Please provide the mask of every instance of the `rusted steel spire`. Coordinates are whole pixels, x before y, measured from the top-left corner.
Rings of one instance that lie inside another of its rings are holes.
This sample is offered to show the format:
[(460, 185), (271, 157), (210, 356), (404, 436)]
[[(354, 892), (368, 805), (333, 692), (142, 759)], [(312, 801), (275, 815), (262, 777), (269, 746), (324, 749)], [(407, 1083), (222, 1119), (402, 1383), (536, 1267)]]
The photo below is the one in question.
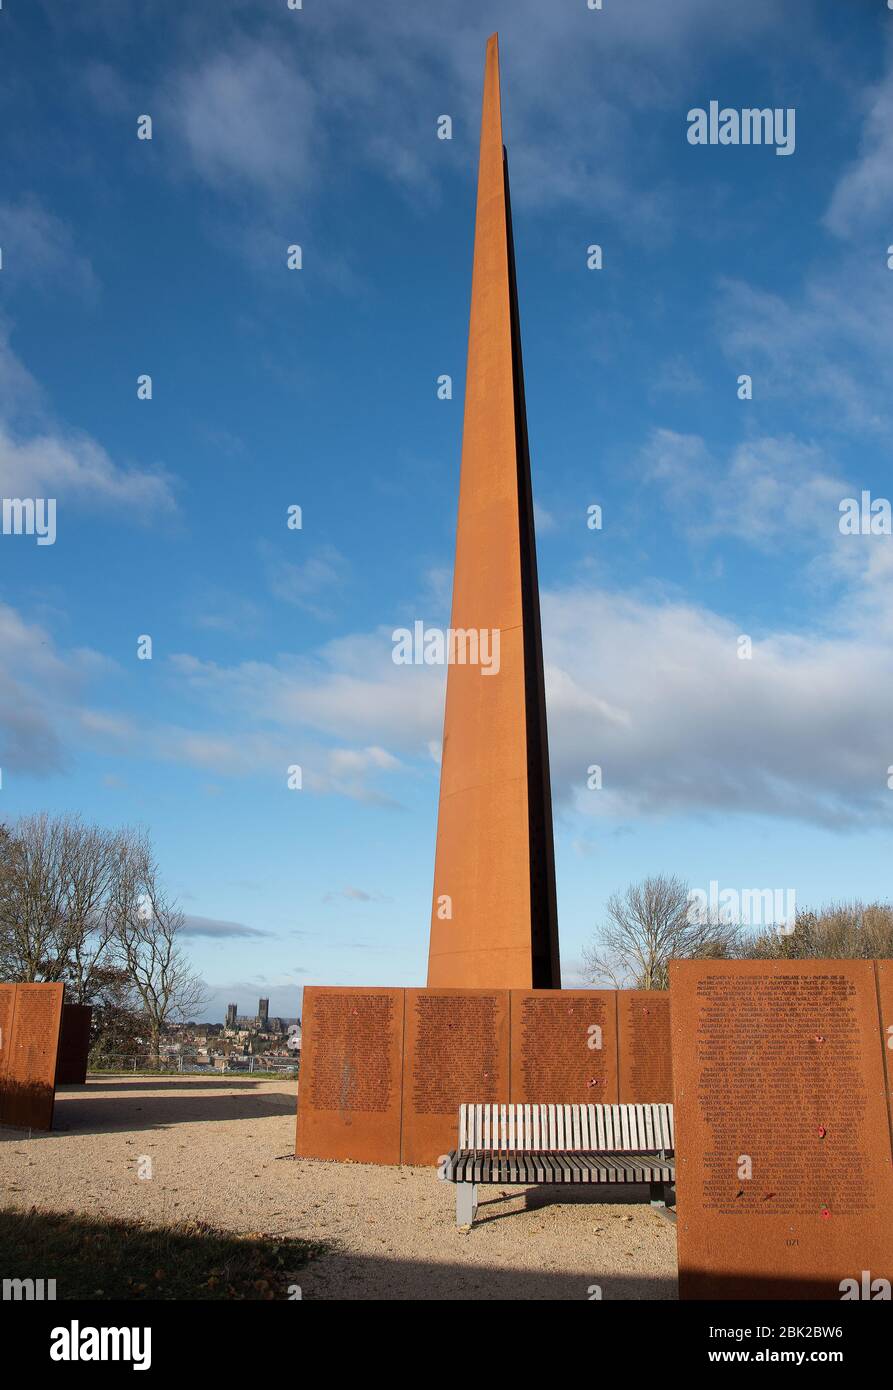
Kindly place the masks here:
[(551, 804), (538, 589), (526, 417), (507, 166), (503, 148), (497, 35), (491, 36), (486, 51), (460, 489), (451, 627), (458, 634), (448, 670), (428, 975), (428, 986), (527, 988), (560, 986)]

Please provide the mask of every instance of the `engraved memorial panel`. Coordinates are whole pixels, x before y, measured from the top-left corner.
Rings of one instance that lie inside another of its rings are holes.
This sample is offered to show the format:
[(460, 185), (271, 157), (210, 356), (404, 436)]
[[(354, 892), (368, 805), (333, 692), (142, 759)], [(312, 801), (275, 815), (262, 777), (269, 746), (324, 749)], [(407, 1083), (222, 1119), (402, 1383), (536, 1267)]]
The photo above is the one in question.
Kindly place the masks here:
[(893, 1259), (893, 1177), (874, 966), (870, 961), (674, 962), (670, 966), (677, 1161), (677, 1198), (680, 1298), (777, 1298), (840, 1299), (840, 1282), (870, 1270), (872, 1278), (891, 1278)]
[(617, 1085), (617, 1040), (615, 990), (512, 990), (511, 995), (511, 1101), (518, 1103), (617, 1103)]
[(886, 1076), (889, 1119), (893, 1130), (893, 960), (877, 960), (875, 964), (877, 975), (878, 990), (880, 1005), (882, 1040)]
[(445, 989), (407, 989), (406, 994), (406, 1033), (403, 1090), (403, 1138), (402, 1161), (407, 1164), (434, 1164), (441, 1155), (456, 1147), (458, 1106), (464, 1102), (509, 1102), (509, 992), (505, 990), (457, 990)]
[(619, 1100), (624, 1103), (671, 1103), (673, 1098), (669, 992), (661, 990), (622, 990), (617, 992), (619, 1066)]
[(372, 987), (364, 988), (309, 987), (304, 990), (296, 1149), (298, 1156), (392, 1164), (400, 1162), (401, 1076), (403, 1041), (404, 990), (397, 988)]
[(52, 1126), (55, 1094), (55, 1080), (64, 989), (63, 984), (20, 984), (15, 987), (15, 1005), (3, 1095), (2, 1123), (17, 1127), (50, 1130)]
[(11, 1044), (15, 1001), (16, 986), (12, 984), (0, 984), (0, 1123), (4, 1123), (6, 1077)]

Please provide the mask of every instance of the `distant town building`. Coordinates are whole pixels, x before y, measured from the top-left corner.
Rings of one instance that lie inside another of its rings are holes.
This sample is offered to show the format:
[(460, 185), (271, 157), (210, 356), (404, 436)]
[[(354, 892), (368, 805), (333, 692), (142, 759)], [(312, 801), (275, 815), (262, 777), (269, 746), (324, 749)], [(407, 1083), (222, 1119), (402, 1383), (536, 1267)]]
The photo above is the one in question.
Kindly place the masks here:
[(293, 1065), (300, 1060), (300, 1018), (269, 1017), (269, 999), (260, 999), (256, 1016), (239, 1016), (236, 1002), (226, 1005), (226, 1023), (174, 1022), (165, 1026), (160, 1051), (167, 1064), (176, 1066), (181, 1070), (205, 1066), (225, 1071), (233, 1063), (237, 1069), (251, 1058), (266, 1058), (275, 1064)]
[(239, 1015), (237, 1004), (227, 1005), (225, 1030), (229, 1033), (253, 1035), (258, 1034), (276, 1038), (286, 1036), (288, 1025), (295, 1020), (269, 1016), (269, 998), (260, 998), (258, 1002), (258, 1011), (255, 1016)]

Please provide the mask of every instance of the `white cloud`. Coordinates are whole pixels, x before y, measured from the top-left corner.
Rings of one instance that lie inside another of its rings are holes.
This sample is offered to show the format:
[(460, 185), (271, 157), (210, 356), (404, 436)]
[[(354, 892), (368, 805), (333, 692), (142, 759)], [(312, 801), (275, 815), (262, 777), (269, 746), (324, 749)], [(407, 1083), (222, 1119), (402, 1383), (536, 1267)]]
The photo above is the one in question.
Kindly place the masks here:
[(133, 520), (139, 523), (156, 516), (173, 513), (176, 508), (172, 476), (159, 467), (153, 471), (116, 464), (101, 445), (85, 433), (66, 428), (53, 420), (45, 404), (42, 390), (9, 344), (9, 326), (0, 320), (0, 497), (51, 497), (80, 505), (110, 507), (129, 512)]
[(105, 115), (123, 116), (128, 110), (128, 104), (131, 99), (130, 89), (120, 73), (109, 64), (99, 60), (89, 60), (84, 66), (80, 77), (85, 90), (100, 112)]
[[(890, 822), (886, 772), (889, 761), (889, 714), (893, 658), (886, 643), (860, 638), (807, 638), (779, 632), (755, 639), (752, 661), (737, 658), (738, 626), (694, 605), (649, 603), (604, 592), (577, 590), (544, 598), (553, 794), (565, 799), (573, 786), (576, 809), (597, 816), (673, 815), (682, 811), (712, 814), (762, 814), (812, 822), (839, 830)], [(607, 709), (601, 714), (584, 710), (577, 695), (568, 700), (565, 691), (595, 694)], [(586, 769), (592, 763), (603, 767), (603, 790), (586, 790)]]
[(651, 395), (666, 393), (677, 397), (689, 394), (701, 394), (705, 388), (705, 383), (695, 372), (686, 358), (680, 355), (673, 355), (661, 364), (651, 388)]
[[(893, 660), (876, 608), (891, 616), (889, 551), (875, 547), (876, 562), (836, 563), (839, 536), (825, 553), (843, 589), (808, 635), (777, 629), (753, 634), (753, 660), (738, 659), (739, 626), (693, 603), (663, 603), (584, 587), (542, 595), (553, 796), (587, 814), (625, 818), (679, 813), (764, 814), (843, 829), (888, 823), (889, 699)], [(340, 741), (326, 770), (335, 783), (346, 771), (358, 774), (357, 795), (369, 776), (420, 771), (414, 760), (436, 749), (443, 716), (443, 670), (393, 667), (386, 658), (384, 633), (331, 642), (311, 661), (245, 664), (227, 669), (181, 656), (176, 664), (194, 696), (205, 697), (217, 718), (227, 709), (237, 726), (251, 718), (298, 733), (309, 728)], [(783, 477), (789, 456), (767, 448), (742, 451), (736, 471), (745, 474), (740, 511), (726, 511), (718, 498), (714, 523), (748, 535), (751, 510), (767, 489), (781, 534), (794, 502), (771, 483), (770, 463)], [(603, 767), (604, 791), (585, 790), (587, 768), (595, 762)]]
[(231, 634), (241, 634), (247, 631), (257, 631), (265, 615), (259, 605), (240, 594), (231, 592), (220, 586), (204, 584), (186, 605), (187, 620), (198, 629)]
[(537, 534), (541, 534), (552, 533), (558, 530), (558, 524), (553, 514), (535, 500), (533, 505), (535, 530)]
[(705, 543), (725, 534), (763, 550), (804, 546), (830, 548), (838, 537), (839, 501), (852, 491), (842, 475), (834, 472), (821, 447), (790, 437), (761, 436), (735, 446), (725, 461), (714, 456), (701, 436), (681, 434), (667, 429), (654, 429), (639, 456), (645, 479), (660, 484), (676, 517), (691, 540)]
[(841, 535), (840, 506), (844, 499), (860, 500), (861, 486), (837, 469), (820, 446), (791, 437), (758, 437), (736, 446), (725, 459), (714, 454), (701, 437), (656, 428), (638, 456), (645, 479), (661, 487), (670, 513), (690, 544), (703, 546), (727, 535), (765, 554), (799, 560), (803, 568), (790, 570), (790, 583), (803, 585), (813, 602), (822, 595), (826, 606), (820, 619), (828, 632), (877, 642), (893, 636), (893, 540), (887, 535)]
[(879, 228), (889, 228), (893, 205), (893, 61), (888, 61), (887, 69), (881, 82), (874, 87), (866, 97), (866, 110), (858, 157), (847, 169), (835, 186), (824, 220), (829, 229), (840, 237), (849, 237)]
[(3, 276), (5, 284), (27, 283), (30, 292), (37, 286), (58, 288), (62, 281), (75, 290), (93, 292), (98, 286), (90, 260), (78, 250), (71, 232), (67, 225), (52, 213), (31, 193), (17, 200), (0, 202), (0, 226), (2, 230)]
[(260, 549), (266, 564), (270, 592), (277, 598), (300, 608), (319, 618), (331, 616), (331, 598), (345, 585), (349, 569), (347, 560), (333, 545), (320, 546), (301, 561), (286, 560), (266, 542)]
[[(296, 36), (292, 16), (280, 15), (247, 31), (240, 24), (242, 5), (220, 1), (211, 28), (197, 37), (195, 20), (189, 25), (189, 55), (162, 93), (162, 102), (195, 171), (210, 184), (234, 194), (257, 191), (269, 196), (313, 191), (326, 148), (340, 150), (348, 162), (370, 165), (413, 198), (437, 198), (443, 169), (472, 171), (467, 144), (477, 142), (484, 41), (476, 0), (456, 0), (446, 27), (439, 9), (383, 0), (371, 10), (344, 0), (304, 9)], [(664, 225), (674, 216), (669, 189), (656, 186), (652, 170), (638, 179), (627, 155), (633, 120), (638, 110), (677, 106), (682, 120), (700, 64), (708, 53), (751, 43), (773, 29), (781, 42), (786, 32), (771, 0), (755, 0), (732, 8), (717, 27), (714, 0), (641, 0), (634, 6), (613, 3), (597, 14), (580, 5), (543, 5), (540, 0), (492, 0), (487, 28), (500, 30), (507, 134), (515, 199), (531, 202), (565, 201), (623, 218), (628, 229), (641, 235)], [(445, 111), (456, 124), (455, 142), (436, 142), (434, 121)], [(808, 26), (801, 18), (796, 35), (800, 49), (808, 42)], [(231, 12), (221, 41), (217, 14)]]
[(0, 765), (5, 773), (44, 776), (66, 769), (70, 765), (69, 737), (79, 712), (88, 679), (107, 664), (102, 656), (84, 649), (58, 653), (49, 633), (39, 624), (28, 622), (12, 607), (0, 601)]
[(33, 416), (42, 407), (42, 393), (39, 384), (17, 356), (10, 344), (10, 323), (0, 316), (0, 417), (10, 421)]
[(330, 756), (330, 765), (335, 773), (351, 773), (364, 772), (371, 768), (390, 771), (395, 770), (400, 766), (399, 760), (382, 748), (373, 746), (365, 749), (334, 749)]
[(234, 714), (241, 721), (262, 714), (265, 720), (281, 728), (306, 728), (356, 747), (396, 749), (408, 755), (425, 752), (430, 741), (441, 736), (446, 671), (438, 667), (394, 665), (390, 628), (373, 633), (350, 635), (325, 644), (310, 658), (284, 658), (277, 662), (246, 662), (227, 667), (183, 654), (172, 657), (172, 665), (194, 694), (204, 696), (213, 712)]
[[(623, 596), (589, 586), (542, 594), (553, 793), (556, 802), (595, 817), (630, 818), (680, 814), (767, 815), (844, 830), (889, 825), (890, 700), (893, 684), (890, 546), (865, 549), (854, 536), (854, 549), (833, 548), (828, 555), (846, 595), (804, 634), (777, 629), (753, 634), (753, 660), (738, 659), (739, 625), (696, 604)], [(170, 759), (223, 776), (260, 776), (285, 790), (287, 766), (297, 761), (304, 769), (304, 792), (341, 795), (378, 805), (394, 805), (403, 779), (423, 776), (434, 787), (433, 755), (442, 726), (445, 672), (438, 668), (393, 666), (387, 631), (330, 642), (312, 658), (220, 666), (181, 654), (169, 664), (199, 722), (194, 729), (133, 719), (87, 705), (83, 687), (98, 667), (94, 653), (57, 653), (45, 631), (0, 607), (0, 643), (7, 657), (0, 681), (0, 761), (5, 768), (38, 773), (60, 769), (74, 730), (101, 752)], [(587, 769), (596, 762), (603, 770), (603, 790), (586, 790)]]
[(221, 189), (240, 183), (270, 193), (284, 193), (310, 181), (320, 164), (322, 131), (315, 120), (316, 96), (286, 48), (253, 41), (243, 42), (230, 50), (214, 53), (181, 70), (172, 81), (164, 100), (172, 126), (179, 129), (194, 167), (207, 182)]
[(5, 497), (26, 496), (69, 498), (127, 509), (138, 522), (151, 515), (173, 511), (175, 506), (170, 477), (164, 473), (122, 468), (115, 464), (101, 446), (86, 435), (39, 434), (19, 441), (0, 422), (0, 491)]
[(890, 395), (893, 390), (893, 321), (887, 309), (886, 278), (890, 275), (879, 246), (876, 258), (848, 257), (829, 265), (821, 264), (807, 274), (801, 286), (785, 297), (728, 278), (720, 283), (716, 309), (716, 326), (721, 348), (736, 374), (745, 372), (753, 377), (755, 399), (783, 399), (805, 414), (812, 429), (818, 424), (835, 431), (860, 431), (869, 435), (886, 434), (891, 425)]

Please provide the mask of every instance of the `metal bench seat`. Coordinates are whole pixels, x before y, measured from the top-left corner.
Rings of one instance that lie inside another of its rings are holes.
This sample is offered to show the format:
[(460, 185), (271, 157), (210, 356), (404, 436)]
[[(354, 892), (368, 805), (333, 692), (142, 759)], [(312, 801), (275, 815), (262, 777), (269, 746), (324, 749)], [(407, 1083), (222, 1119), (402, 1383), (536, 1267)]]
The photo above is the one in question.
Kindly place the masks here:
[(541, 1183), (642, 1183), (656, 1181), (671, 1183), (675, 1178), (674, 1164), (664, 1162), (647, 1153), (601, 1155), (572, 1153), (458, 1154), (454, 1152), (448, 1156), (443, 1165), (443, 1177), (450, 1181), (512, 1184)]
[(477, 1184), (649, 1184), (653, 1206), (664, 1207), (664, 1186), (675, 1182), (673, 1110), (670, 1104), (634, 1105), (570, 1105), (464, 1104), (459, 1109), (459, 1146), (440, 1161), (440, 1177), (456, 1184), (456, 1219), (459, 1226), (471, 1225), (477, 1210)]

